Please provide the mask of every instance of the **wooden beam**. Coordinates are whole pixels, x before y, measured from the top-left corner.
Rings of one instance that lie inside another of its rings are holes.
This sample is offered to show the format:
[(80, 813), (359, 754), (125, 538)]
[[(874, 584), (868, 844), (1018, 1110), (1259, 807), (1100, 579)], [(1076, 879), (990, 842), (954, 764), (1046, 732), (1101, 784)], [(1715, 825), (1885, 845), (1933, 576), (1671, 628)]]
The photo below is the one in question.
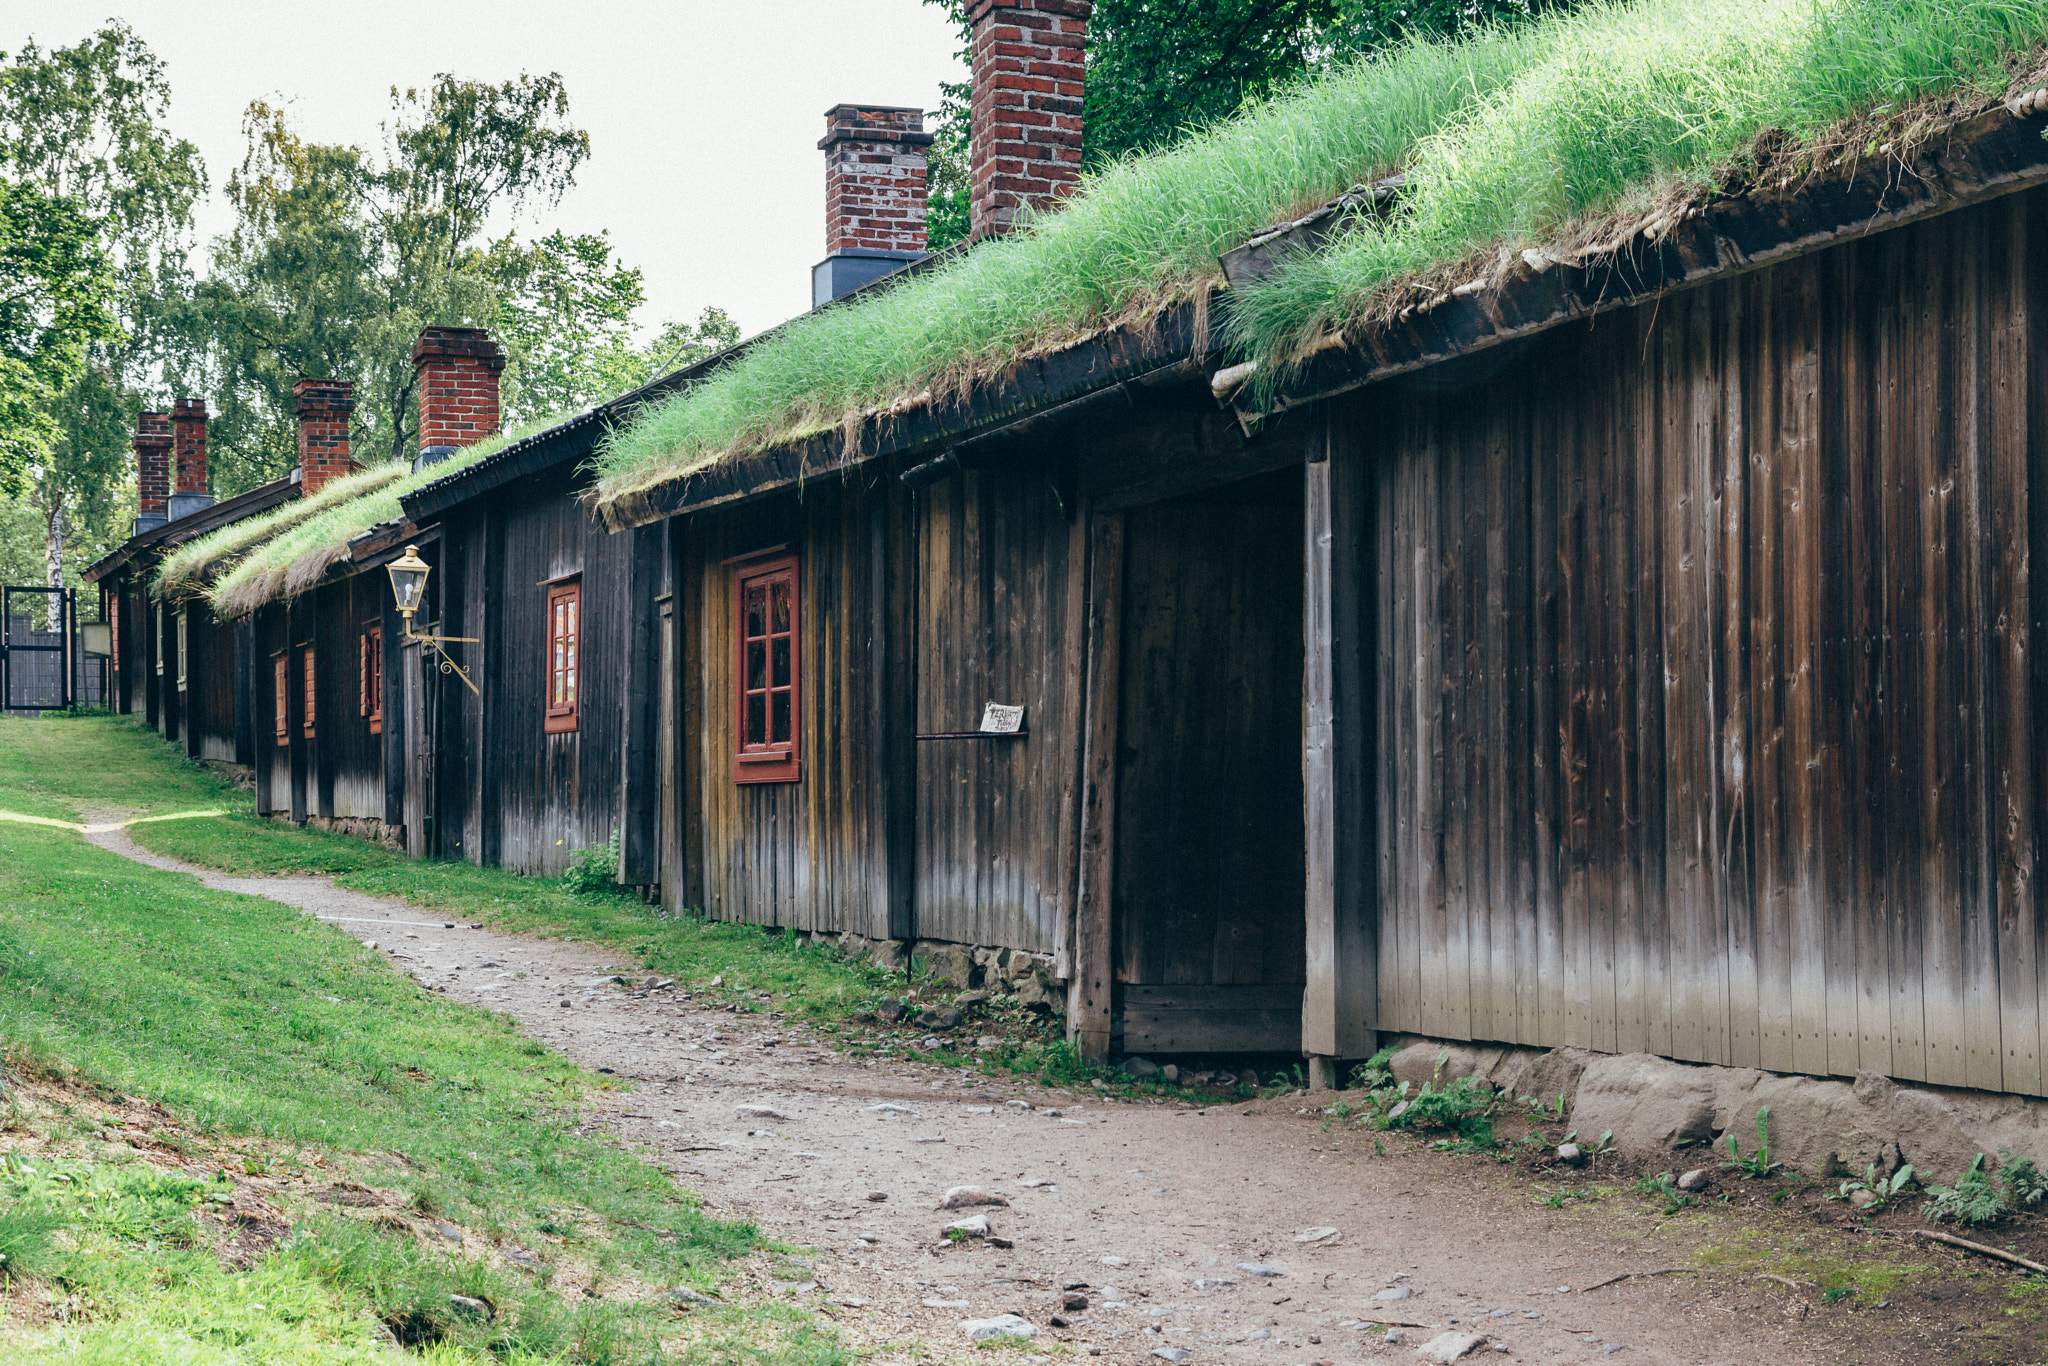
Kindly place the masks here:
[(1068, 1035), (1085, 1057), (1102, 1058), (1109, 1052), (1113, 1018), (1113, 897), (1120, 704), (1121, 622), (1126, 525), (1123, 513), (1090, 514), (1086, 702), (1078, 901), (1075, 918), (1074, 970), (1069, 991)]
[(273, 788), (277, 759), (274, 673), (271, 659), (272, 631), (267, 628), (274, 611), (266, 610), (248, 615), (242, 622), (250, 633), (252, 656), (251, 714), (254, 746), (252, 763), (255, 773), (255, 811), (258, 816), (267, 818), (274, 813)]
[(307, 634), (302, 620), (303, 608), (287, 604), (281, 611), (283, 641), (281, 645), (286, 661), (286, 725), (290, 820), (301, 825), (309, 818), (308, 788), (310, 777), (309, 742), (304, 734), (304, 675), (301, 636)]
[(233, 631), (233, 708), (236, 763), (253, 769), (257, 767), (258, 739), (263, 733), (258, 726), (257, 682), (258, 674), (255, 630), (253, 620), (247, 617), (228, 623), (216, 623), (216, 627)]
[(662, 588), (665, 524), (656, 523), (631, 530), (631, 555), (625, 603), (625, 679), (619, 762), (621, 826), (618, 882), (628, 886), (650, 886), (660, 882), (659, 820), (660, 798), (660, 669), (657, 598)]
[(1314, 1058), (1365, 1058), (1375, 1050), (1377, 984), (1376, 785), (1372, 782), (1375, 705), (1371, 656), (1373, 594), (1368, 590), (1373, 555), (1366, 452), (1346, 426), (1352, 405), (1326, 405), (1320, 453), (1306, 465), (1306, 517), (1304, 791), (1307, 850), (1306, 943), (1307, 982), (1302, 1003), (1302, 1050)]
[(383, 728), (381, 737), (384, 786), (384, 823), (392, 830), (406, 825), (405, 802), (408, 751), (406, 741), (407, 725), (402, 643), (405, 623), (398, 612), (394, 595), (381, 582), (377, 587), (380, 609)]
[(870, 721), (872, 738), (871, 877), (875, 894), (867, 935), (905, 941), (915, 936), (915, 726), (917, 620), (913, 492), (891, 477), (869, 493), (868, 557)]

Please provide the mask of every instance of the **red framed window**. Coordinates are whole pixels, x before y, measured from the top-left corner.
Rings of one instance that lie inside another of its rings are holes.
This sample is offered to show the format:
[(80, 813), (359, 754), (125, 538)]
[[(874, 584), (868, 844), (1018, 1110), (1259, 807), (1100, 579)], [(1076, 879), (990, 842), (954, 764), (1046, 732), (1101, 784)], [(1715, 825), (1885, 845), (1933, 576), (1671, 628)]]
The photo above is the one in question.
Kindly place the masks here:
[(383, 727), (383, 676), (381, 626), (370, 626), (359, 637), (359, 714), (368, 720), (370, 734), (381, 734)]
[(276, 745), (282, 747), (289, 744), (288, 654), (281, 652), (273, 656), (274, 674), (274, 728)]
[(734, 780), (738, 783), (791, 782), (800, 778), (801, 684), (801, 623), (799, 566), (795, 557), (784, 555), (743, 565), (735, 573), (735, 671), (734, 710), (736, 733)]
[(315, 650), (309, 646), (302, 650), (303, 692), (303, 738), (315, 738), (316, 695), (315, 676)]
[(547, 700), (544, 733), (563, 733), (577, 731), (580, 703), (580, 581), (570, 580), (549, 585), (547, 597)]

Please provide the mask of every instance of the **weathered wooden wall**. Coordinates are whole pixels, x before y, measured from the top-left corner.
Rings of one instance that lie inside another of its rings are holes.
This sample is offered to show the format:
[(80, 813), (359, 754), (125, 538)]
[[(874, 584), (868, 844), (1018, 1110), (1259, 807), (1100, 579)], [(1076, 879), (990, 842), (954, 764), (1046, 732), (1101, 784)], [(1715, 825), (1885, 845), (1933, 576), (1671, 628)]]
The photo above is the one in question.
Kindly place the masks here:
[[(683, 726), (678, 740), (689, 900), (713, 918), (880, 936), (889, 933), (890, 888), (875, 766), (886, 758), (878, 741), (871, 643), (876, 602), (871, 519), (877, 501), (904, 495), (880, 483), (878, 472), (852, 480), (827, 480), (747, 505), (694, 514), (682, 525), (678, 603), (681, 637)], [(796, 783), (736, 784), (733, 779), (734, 570), (726, 560), (783, 545), (800, 556), (801, 776)]]
[(1076, 796), (1082, 645), (1083, 538), (1042, 474), (970, 472), (918, 490), (916, 501), (916, 733), (976, 732), (988, 702), (1025, 706), (1026, 737), (1013, 740), (930, 740), (916, 743), (915, 910), (918, 937), (1052, 952), (1074, 890), (1072, 818)]
[(2048, 697), (2028, 564), (2048, 546), (2048, 501), (2033, 498), (2035, 476), (2048, 470), (2048, 408), (2037, 319), (2048, 319), (2048, 203), (2035, 191), (1739, 277), (1376, 389), (1336, 406), (1334, 459), (1366, 462), (1379, 664), (1379, 1028), (1836, 1074), (1856, 1071), (2041, 1095), (2043, 916), (2033, 871), (2048, 812), (2034, 731)]
[[(482, 692), (478, 697), (453, 678), (443, 680), (444, 716), (460, 719), (436, 738), (459, 780), (440, 785), (444, 825), (463, 832), (453, 853), (535, 876), (559, 874), (579, 849), (605, 845), (622, 822), (622, 743), (633, 603), (629, 603), (634, 537), (609, 535), (557, 481), (536, 477), (509, 486), (443, 527), (455, 545), (443, 561), (462, 563), (461, 592), (465, 629), (446, 632), (482, 638), (459, 655)], [(574, 576), (581, 582), (578, 729), (553, 735), (545, 732), (548, 681), (547, 584)]]

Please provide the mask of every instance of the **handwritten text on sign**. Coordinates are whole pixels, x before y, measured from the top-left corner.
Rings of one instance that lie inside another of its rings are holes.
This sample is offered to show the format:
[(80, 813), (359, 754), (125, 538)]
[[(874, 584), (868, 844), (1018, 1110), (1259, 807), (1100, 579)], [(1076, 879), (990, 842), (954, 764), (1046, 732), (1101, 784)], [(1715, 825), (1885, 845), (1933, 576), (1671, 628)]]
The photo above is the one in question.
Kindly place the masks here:
[(1025, 711), (1025, 707), (1000, 704), (992, 701), (987, 703), (979, 730), (985, 733), (1010, 734), (1018, 733), (1021, 729)]

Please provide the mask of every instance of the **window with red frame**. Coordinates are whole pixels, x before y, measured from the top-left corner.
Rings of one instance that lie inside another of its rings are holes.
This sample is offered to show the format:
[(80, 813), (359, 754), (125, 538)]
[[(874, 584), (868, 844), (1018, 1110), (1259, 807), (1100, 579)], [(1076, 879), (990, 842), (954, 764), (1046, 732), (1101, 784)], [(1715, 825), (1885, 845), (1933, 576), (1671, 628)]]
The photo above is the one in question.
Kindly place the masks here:
[(274, 673), (274, 720), (275, 744), (281, 747), (289, 744), (288, 654), (281, 652), (273, 657)]
[(548, 588), (547, 626), (548, 652), (545, 734), (572, 732), (578, 729), (580, 672), (580, 582), (572, 580), (553, 584)]
[(303, 671), (303, 736), (308, 739), (315, 738), (316, 695), (315, 680), (315, 650), (308, 646), (302, 651)]
[(383, 678), (381, 626), (370, 626), (359, 637), (359, 713), (368, 720), (370, 734), (381, 734), (383, 727)]
[(736, 736), (734, 779), (737, 783), (790, 782), (800, 777), (801, 686), (800, 681), (800, 586), (797, 560), (789, 555), (742, 565), (735, 574), (735, 714)]

